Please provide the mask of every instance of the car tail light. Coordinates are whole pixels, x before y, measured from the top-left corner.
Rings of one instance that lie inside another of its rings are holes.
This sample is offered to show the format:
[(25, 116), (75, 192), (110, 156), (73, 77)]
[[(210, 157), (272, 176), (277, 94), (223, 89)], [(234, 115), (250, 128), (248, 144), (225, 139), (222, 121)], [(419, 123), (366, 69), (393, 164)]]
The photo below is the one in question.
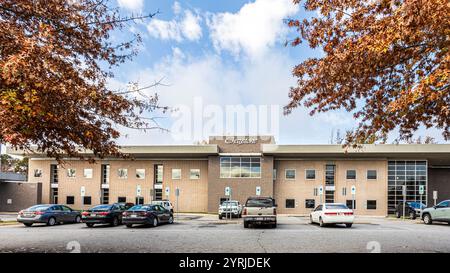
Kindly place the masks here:
[(105, 216), (109, 214), (109, 212), (100, 212), (99, 215)]
[(335, 216), (338, 214), (335, 212), (326, 212), (325, 215), (330, 216)]
[(83, 212), (82, 213), (83, 216), (88, 216), (89, 214), (89, 212), (85, 212), (87, 211)]
[(22, 215), (23, 215), (23, 210), (20, 210), (22, 211), (18, 211), (20, 212), (17, 214)]
[(38, 211), (34, 213), (37, 215), (42, 215), (46, 212), (44, 211)]
[(247, 215), (247, 210), (248, 209), (244, 208), (242, 214), (243, 215)]
[(344, 214), (345, 216), (349, 216), (353, 215), (353, 212), (345, 212)]

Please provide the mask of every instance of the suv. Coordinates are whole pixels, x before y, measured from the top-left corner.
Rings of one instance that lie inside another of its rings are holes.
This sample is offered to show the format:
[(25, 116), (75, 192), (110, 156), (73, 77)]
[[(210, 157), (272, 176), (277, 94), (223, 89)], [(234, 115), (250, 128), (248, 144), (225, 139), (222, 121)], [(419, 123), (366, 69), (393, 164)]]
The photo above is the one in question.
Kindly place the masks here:
[(152, 201), (151, 204), (155, 205), (159, 205), (168, 210), (172, 213), (174, 212), (173, 210), (173, 206), (171, 202), (168, 200), (159, 200), (155, 201)]
[(425, 224), (429, 224), (428, 225), (433, 223), (433, 221), (440, 222), (446, 222), (450, 224), (450, 200), (446, 200), (441, 202), (437, 205), (433, 207), (429, 208), (427, 208), (422, 211), (421, 218)]
[(224, 201), (219, 207), (218, 213), (219, 215), (219, 219), (221, 219), (224, 217), (231, 215), (232, 217), (236, 217), (240, 218), (242, 215), (242, 207), (240, 203), (238, 201), (234, 200), (230, 200), (228, 201)]
[[(405, 216), (408, 215), (410, 219), (415, 219), (419, 216), (420, 216), (422, 210), (426, 207), (423, 203), (417, 202), (406, 202), (405, 211)], [(401, 202), (397, 205), (396, 209), (395, 214), (397, 218), (399, 218), (403, 216), (403, 202)]]
[(250, 224), (251, 225), (268, 225), (275, 229), (277, 224), (275, 200), (270, 197), (249, 197), (247, 200), (244, 208), (242, 214), (244, 224), (244, 228), (248, 228)]

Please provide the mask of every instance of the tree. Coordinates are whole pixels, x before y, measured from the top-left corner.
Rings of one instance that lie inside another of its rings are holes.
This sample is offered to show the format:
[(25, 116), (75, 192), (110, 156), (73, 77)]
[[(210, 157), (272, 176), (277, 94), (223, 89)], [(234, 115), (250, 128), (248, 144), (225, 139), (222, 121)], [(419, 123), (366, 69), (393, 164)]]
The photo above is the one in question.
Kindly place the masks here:
[(93, 157), (103, 157), (107, 155), (121, 155), (115, 140), (120, 136), (118, 126), (143, 129), (160, 128), (151, 117), (146, 118), (145, 114), (157, 110), (164, 111), (168, 108), (159, 106), (157, 94), (147, 95), (142, 92), (146, 87), (140, 88), (136, 85), (130, 90), (112, 90), (107, 87), (107, 81), (113, 77), (112, 69), (136, 55), (135, 45), (141, 42), (139, 35), (135, 35), (131, 40), (117, 44), (109, 41), (112, 30), (121, 30), (126, 23), (141, 19), (154, 17), (156, 13), (147, 15), (128, 17), (121, 16), (118, 9), (111, 6), (110, 1), (100, 0), (80, 0), (76, 1), (64, 0), (0, 0), (0, 142), (8, 142), (15, 148), (30, 150), (33, 145), (51, 157), (60, 158), (61, 154), (82, 157), (79, 150), (86, 149), (93, 151)]
[(308, 11), (316, 11), (316, 15), (301, 21), (296, 19), (288, 19), (288, 25), (299, 31), (299, 36), (288, 42), (294, 47), (305, 41), (314, 49), (323, 49), (323, 56), (305, 60), (293, 69), (293, 74), (297, 79), (297, 85), (291, 88), (289, 94), (290, 101), (284, 110), (287, 115), (295, 108), (302, 105), (311, 109), (311, 114), (341, 109), (351, 112), (359, 124), (346, 138), (346, 143), (355, 146), (359, 143), (371, 143), (375, 141), (385, 142), (390, 131), (399, 130), (399, 140), (409, 140), (421, 125), (426, 128), (435, 127), (441, 130), (445, 140), (450, 140), (450, 6), (446, 0), (381, 0), (375, 1), (339, 0), (294, 0), (295, 5), (304, 2), (304, 8)]

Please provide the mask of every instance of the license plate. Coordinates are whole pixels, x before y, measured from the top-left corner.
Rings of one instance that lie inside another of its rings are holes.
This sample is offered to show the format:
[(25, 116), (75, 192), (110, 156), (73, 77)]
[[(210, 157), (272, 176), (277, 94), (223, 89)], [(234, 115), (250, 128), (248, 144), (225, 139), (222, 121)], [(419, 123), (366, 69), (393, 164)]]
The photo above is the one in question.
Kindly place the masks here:
[(91, 217), (96, 217), (98, 215), (94, 214), (90, 214)]
[(263, 221), (265, 219), (261, 217), (260, 217), (255, 219), (258, 221)]
[(133, 218), (136, 218), (138, 216), (134, 214), (130, 216)]
[(24, 214), (25, 217), (30, 217), (34, 216), (34, 214)]

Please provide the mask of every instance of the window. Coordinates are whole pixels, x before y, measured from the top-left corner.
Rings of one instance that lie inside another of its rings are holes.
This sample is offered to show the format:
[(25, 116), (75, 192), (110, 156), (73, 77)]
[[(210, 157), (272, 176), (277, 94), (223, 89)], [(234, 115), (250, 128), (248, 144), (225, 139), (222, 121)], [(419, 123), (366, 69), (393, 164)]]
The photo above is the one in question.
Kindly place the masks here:
[(93, 169), (84, 169), (84, 178), (91, 179), (93, 176)]
[(119, 169), (118, 170), (118, 177), (121, 179), (127, 179), (128, 175), (128, 170), (126, 169), (121, 168)]
[(104, 204), (109, 204), (109, 189), (102, 189), (101, 194), (101, 203)]
[(154, 183), (162, 183), (163, 181), (163, 165), (155, 165), (154, 168)]
[(354, 200), (346, 200), (346, 204), (349, 209), (356, 209), (356, 200), (352, 201)]
[(73, 196), (67, 196), (66, 199), (66, 204), (71, 205), (73, 205), (75, 202), (75, 197)]
[(220, 178), (261, 178), (261, 162), (259, 157), (220, 157)]
[(190, 169), (190, 179), (200, 179), (200, 169)]
[(377, 201), (375, 200), (367, 200), (367, 209), (370, 210), (376, 210), (377, 208)]
[(377, 179), (377, 171), (375, 170), (368, 170), (367, 173), (367, 179), (371, 179), (372, 180)]
[(181, 179), (181, 169), (172, 169), (172, 178), (173, 180), (177, 180)]
[(76, 170), (74, 169), (69, 169), (71, 168), (67, 169), (67, 177), (74, 178), (76, 173)]
[(348, 188), (344, 187), (342, 189), (342, 195), (345, 196), (347, 195), (347, 189)]
[(347, 170), (346, 175), (346, 179), (352, 180), (356, 179), (356, 170)]
[(136, 197), (136, 201), (135, 204), (138, 205), (143, 205), (144, 203), (144, 198), (142, 197)]
[(126, 197), (118, 197), (118, 203), (124, 203), (128, 200), (127, 199)]
[(58, 167), (59, 169), (58, 165), (55, 164), (51, 164), (50, 167), (50, 171), (51, 177), (50, 177), (52, 185), (53, 184), (57, 184), (58, 182)]
[(91, 196), (84, 196), (83, 199), (83, 205), (91, 205)]
[(101, 166), (102, 174), (101, 172), (102, 177), (101, 178), (102, 184), (109, 184), (110, 172), (110, 165), (108, 164), (102, 164)]
[(305, 208), (312, 208), (312, 210), (315, 206), (315, 200), (313, 199), (305, 199)]
[(42, 177), (42, 169), (35, 169), (34, 172), (34, 177)]
[(286, 208), (295, 208), (295, 199), (286, 199)]
[(305, 177), (306, 175), (306, 179), (315, 179), (316, 177), (316, 171), (314, 170), (306, 170), (305, 173), (306, 171)]
[(136, 178), (139, 179), (145, 179), (145, 169), (136, 169)]
[(286, 169), (285, 172), (285, 179), (288, 180), (295, 180), (296, 174), (296, 170), (292, 169)]

